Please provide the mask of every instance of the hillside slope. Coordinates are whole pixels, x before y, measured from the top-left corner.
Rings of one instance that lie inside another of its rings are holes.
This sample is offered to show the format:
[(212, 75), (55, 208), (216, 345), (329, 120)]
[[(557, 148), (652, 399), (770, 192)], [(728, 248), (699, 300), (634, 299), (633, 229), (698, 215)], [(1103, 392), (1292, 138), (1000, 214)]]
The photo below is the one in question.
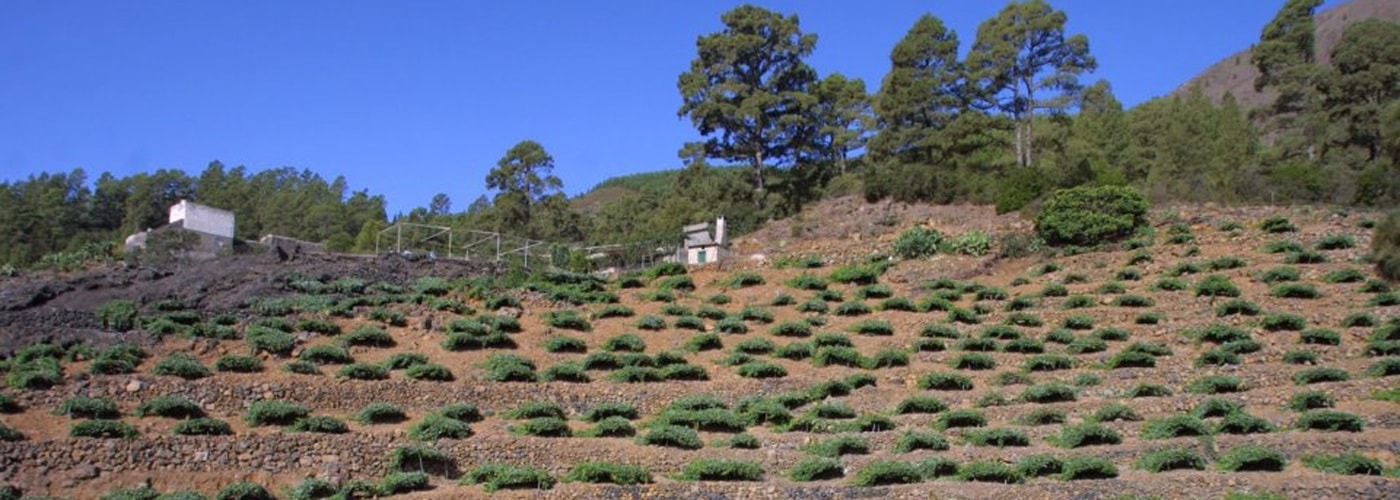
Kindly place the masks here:
[[(1172, 92), (1172, 96), (1184, 95), (1193, 86), (1200, 85), (1208, 97), (1218, 103), (1227, 92), (1232, 94), (1246, 110), (1264, 106), (1272, 100), (1272, 94), (1254, 91), (1253, 83), (1259, 73), (1250, 62), (1251, 49), (1247, 48), (1216, 63), (1197, 76), (1187, 81)], [(1322, 64), (1330, 64), (1331, 50), (1347, 27), (1356, 22), (1371, 18), (1400, 21), (1400, 3), (1393, 0), (1354, 0), (1319, 13), (1315, 16), (1316, 30), (1316, 52)]]
[[(35, 310), (65, 310), (91, 318), (99, 298), (127, 298), (141, 303), (138, 329), (124, 334), (128, 346), (96, 350), (37, 345), (6, 361), (7, 384), (0, 391), (0, 480), (31, 494), (94, 498), (121, 487), (214, 492), (237, 481), (251, 481), (281, 493), (314, 477), (338, 485), (422, 487), (411, 498), (479, 498), (491, 491), (470, 481), (498, 463), (521, 467), (500, 498), (926, 498), (1219, 498), (1230, 491), (1272, 492), (1287, 498), (1400, 498), (1400, 393), (1400, 294), (1376, 278), (1364, 259), (1375, 214), (1306, 208), (1177, 206), (1153, 216), (1160, 237), (1148, 248), (1009, 260), (940, 255), (862, 274), (834, 263), (795, 270), (745, 261), (745, 269), (691, 268), (685, 274), (604, 284), (562, 273), (521, 288), (475, 291), (464, 280), (490, 271), (455, 265), (375, 260), (244, 263), (249, 278), (203, 280), (209, 269), (190, 267), (165, 277), (88, 288), (81, 276), (0, 278), (0, 298), (47, 283), (46, 300), (0, 307), (0, 339), (16, 336), (6, 319)], [(889, 248), (884, 236), (919, 223), (950, 233), (993, 229), (990, 207), (874, 206), (874, 216), (891, 222), (857, 242), (843, 219), (791, 238), (805, 251), (876, 252)], [(586, 461), (638, 466), (649, 484), (622, 486), (563, 480)], [(1390, 475), (1346, 475), (1309, 468), (1304, 459), (1347, 452), (1380, 464)], [(682, 471), (715, 459), (739, 461), (755, 473), (749, 480), (690, 480)], [(1248, 445), (1267, 446), (1287, 462), (1249, 464), (1233, 472), (1229, 456)], [(1170, 447), (1197, 459), (1158, 473), (1145, 470), (1138, 460)], [(985, 271), (955, 279), (931, 266), (949, 262)], [(819, 476), (803, 477), (800, 464), (837, 464)], [(1264, 231), (1262, 221), (1287, 217), (1291, 231)], [(850, 206), (834, 203), (803, 215), (811, 220)], [(1311, 391), (1309, 412), (1295, 411), (1296, 395)], [(755, 240), (790, 230), (777, 225), (755, 232)], [(393, 470), (427, 471), (413, 484)], [(123, 439), (84, 437), (101, 431), (129, 434)], [(878, 470), (914, 472), (870, 478)]]

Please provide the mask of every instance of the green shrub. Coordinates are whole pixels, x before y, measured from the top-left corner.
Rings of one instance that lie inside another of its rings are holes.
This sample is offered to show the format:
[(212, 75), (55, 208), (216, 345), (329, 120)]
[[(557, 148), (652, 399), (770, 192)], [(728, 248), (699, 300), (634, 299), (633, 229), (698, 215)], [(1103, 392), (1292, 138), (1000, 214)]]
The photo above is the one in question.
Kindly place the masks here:
[(811, 274), (804, 273), (788, 281), (787, 284), (790, 287), (801, 290), (825, 290), (829, 284), (824, 278)]
[(282, 370), (291, 373), (305, 375), (319, 375), (320, 373), (319, 368), (313, 363), (297, 360), (299, 361), (289, 361), (283, 365)]
[(1298, 252), (1291, 252), (1287, 254), (1284, 259), (1284, 263), (1295, 264), (1318, 264), (1330, 261), (1327, 255), (1320, 252), (1306, 250)]
[(245, 337), (249, 346), (254, 353), (263, 352), (279, 356), (285, 356), (291, 353), (296, 343), (295, 337), (288, 333), (278, 330), (254, 326), (247, 329)]
[(1187, 289), (1188, 287), (1187, 283), (1183, 280), (1174, 278), (1161, 278), (1151, 286), (1151, 290), (1164, 291), (1179, 291)]
[(1067, 416), (1063, 409), (1052, 408), (1037, 408), (1015, 420), (1019, 425), (1038, 426), (1056, 424), (1064, 424), (1067, 420)]
[(410, 367), (405, 371), (404, 375), (409, 378), (417, 380), (436, 381), (451, 381), (455, 379), (454, 375), (447, 367), (436, 364), (417, 364)]
[(645, 467), (625, 464), (618, 464), (610, 462), (581, 462), (574, 465), (562, 480), (566, 482), (575, 482), (601, 484), (631, 485), (648, 484), (653, 482), (652, 475)]
[(1198, 282), (1195, 288), (1195, 296), (1200, 297), (1238, 297), (1240, 294), (1238, 287), (1227, 277), (1223, 275), (1210, 275)]
[(1111, 460), (1099, 457), (1070, 457), (1063, 462), (1062, 469), (1059, 478), (1066, 481), (1079, 480), (1106, 479), (1117, 477), (1119, 472)]
[(350, 353), (345, 348), (335, 345), (323, 344), (306, 347), (298, 355), (298, 359), (304, 361), (319, 364), (344, 364), (353, 363), (354, 360)]
[(921, 227), (915, 227), (901, 233), (895, 242), (893, 248), (894, 254), (905, 259), (913, 259), (931, 256), (937, 253), (946, 240), (945, 236), (937, 230)]
[(638, 412), (636, 408), (631, 403), (617, 402), (605, 402), (597, 405), (587, 411), (581, 416), (582, 420), (589, 422), (597, 422), (603, 419), (611, 417), (621, 417), (629, 420), (637, 418)]
[(1001, 462), (987, 461), (975, 461), (963, 465), (958, 474), (958, 478), (965, 481), (1011, 484), (1021, 483), (1025, 480), (1020, 473), (1010, 465)]
[(1226, 434), (1249, 434), (1273, 432), (1275, 428), (1268, 420), (1250, 415), (1241, 411), (1237, 411), (1225, 415), (1219, 423), (1214, 427), (1214, 432)]
[(1337, 234), (1332, 234), (1323, 237), (1314, 244), (1314, 248), (1321, 250), (1330, 250), (1347, 249), (1355, 247), (1356, 243), (1355, 239), (1351, 235)]
[(1281, 452), (1258, 445), (1242, 445), (1231, 449), (1222, 454), (1219, 460), (1219, 466), (1222, 470), (1234, 472), (1239, 471), (1282, 471), (1288, 462), (1287, 457)]
[(524, 422), (511, 426), (511, 431), (516, 434), (543, 437), (571, 437), (572, 433), (566, 420), (558, 417), (547, 416), (545, 417), (532, 418)]
[(780, 365), (774, 363), (763, 361), (752, 361), (739, 366), (737, 373), (741, 376), (747, 378), (765, 379), (770, 378), (781, 378), (787, 376), (787, 370)]
[(1368, 313), (1360, 312), (1362, 313), (1354, 313), (1350, 314), (1343, 319), (1339, 326), (1346, 328), (1359, 327), (1375, 327), (1378, 323), (1375, 317)]
[(1311, 410), (1303, 413), (1294, 424), (1298, 428), (1308, 430), (1360, 432), (1365, 428), (1365, 420), (1355, 415), (1343, 412), (1330, 410)]
[(788, 477), (795, 481), (801, 482), (834, 479), (844, 477), (844, 469), (838, 460), (820, 457), (808, 457), (795, 464), (788, 472)]
[(255, 356), (237, 355), (225, 355), (215, 362), (215, 369), (220, 372), (251, 373), (259, 372), (263, 369), (261, 360)]
[(996, 367), (996, 363), (994, 358), (987, 354), (974, 352), (961, 354), (953, 358), (949, 363), (952, 368), (970, 370), (988, 370)]
[(342, 421), (333, 417), (325, 416), (310, 416), (297, 420), (289, 429), (298, 432), (324, 433), (327, 434), (341, 434), (349, 431), (348, 426)]
[(1211, 434), (1204, 421), (1193, 415), (1178, 414), (1159, 419), (1151, 420), (1145, 423), (1142, 429), (1142, 439), (1167, 439), (1186, 436), (1201, 436)]
[(557, 335), (547, 338), (543, 347), (546, 352), (555, 353), (582, 353), (587, 351), (587, 345), (583, 340), (573, 337), (562, 335)]
[(1128, 350), (1124, 350), (1114, 355), (1105, 362), (1105, 367), (1112, 369), (1135, 367), (1151, 368), (1156, 366), (1156, 357), (1149, 353)]
[(1059, 354), (1040, 354), (1028, 358), (1023, 364), (1023, 368), (1031, 372), (1064, 370), (1073, 368), (1074, 364), (1074, 360), (1070, 357)]
[(923, 375), (916, 381), (917, 385), (920, 389), (929, 390), (956, 391), (968, 391), (973, 389), (973, 383), (970, 377), (958, 374), (935, 372)]
[[(1091, 296), (1083, 294), (1076, 294), (1069, 297), (1061, 304), (1064, 309), (1077, 309), (1094, 307), (1098, 302)], [(1072, 317), (1088, 317), (1086, 316), (1080, 315)]]
[(1271, 295), (1275, 297), (1284, 298), (1315, 299), (1322, 296), (1321, 292), (1314, 286), (1309, 284), (1289, 283), (1276, 286), (1271, 290)]
[(435, 441), (441, 439), (464, 439), (473, 435), (469, 423), (438, 413), (425, 415), (419, 422), (412, 425), (409, 429), (409, 438), (421, 441)]
[(216, 500), (272, 500), (276, 498), (262, 486), (251, 482), (243, 481), (228, 485), (218, 491), (215, 497)]
[(483, 366), (487, 371), (487, 379), (496, 382), (531, 382), (537, 380), (534, 362), (520, 356), (503, 354), (495, 354), (488, 357)]
[(463, 484), (482, 485), (487, 492), (493, 492), (503, 489), (523, 489), (550, 490), (557, 483), (547, 471), (535, 467), (501, 464), (485, 464), (467, 473), (462, 479)]
[(79, 437), (108, 439), (115, 438), (134, 438), (140, 433), (129, 424), (118, 420), (83, 420), (72, 424), (69, 433), (70, 437)]
[(1341, 345), (1341, 337), (1339, 333), (1333, 330), (1327, 329), (1308, 329), (1300, 333), (1299, 338), (1300, 343), (1318, 345)]
[(310, 414), (308, 408), (300, 404), (278, 400), (266, 400), (252, 403), (244, 415), (244, 420), (253, 426), (277, 425), (281, 426), (290, 425)]
[(669, 447), (689, 450), (700, 449), (704, 445), (695, 429), (673, 425), (658, 425), (652, 427), (648, 433), (638, 438), (638, 443), (646, 445)]
[(1185, 390), (1190, 393), (1203, 394), (1213, 394), (1239, 392), (1245, 390), (1244, 384), (1239, 378), (1228, 376), (1207, 376), (1190, 381), (1185, 387)]
[(111, 399), (80, 396), (75, 396), (63, 401), (56, 413), (77, 419), (118, 419), (121, 415), (115, 403)]
[(385, 323), (387, 325), (401, 327), (407, 326), (407, 318), (400, 312), (384, 308), (377, 308), (370, 311), (368, 318), (374, 321)]
[(698, 459), (685, 464), (676, 479), (687, 481), (758, 481), (762, 479), (763, 469), (759, 463), (751, 461), (715, 459)]
[(1212, 397), (1204, 400), (1193, 409), (1191, 414), (1198, 418), (1204, 418), (1221, 417), (1238, 412), (1242, 412), (1244, 408), (1242, 404), (1235, 400), (1218, 397)]
[(868, 464), (857, 472), (851, 479), (851, 484), (858, 486), (878, 486), (894, 484), (909, 484), (921, 482), (924, 476), (915, 465), (906, 462), (886, 460), (878, 460)]
[(1294, 350), (1286, 352), (1283, 358), (1284, 363), (1301, 365), (1306, 364), (1316, 364), (1319, 360), (1317, 354), (1311, 351), (1305, 350)]
[(898, 437), (891, 449), (894, 453), (906, 453), (918, 450), (944, 451), (949, 449), (949, 442), (944, 436), (934, 433), (915, 431), (907, 431)]
[(95, 311), (99, 322), (103, 328), (121, 332), (128, 331), (136, 327), (138, 311), (136, 302), (124, 299), (117, 299), (106, 302)]
[(389, 454), (388, 466), (391, 471), (400, 472), (422, 472), (430, 474), (446, 476), (455, 475), (456, 467), (456, 460), (450, 455), (435, 448), (419, 445), (396, 446)]
[(175, 353), (157, 363), (151, 373), (159, 375), (171, 375), (188, 380), (195, 380), (199, 378), (209, 377), (210, 373), (209, 368), (205, 367), (194, 357), (184, 353)]
[(1133, 408), (1127, 405), (1120, 403), (1111, 403), (1095, 411), (1085, 421), (1094, 422), (1135, 421), (1141, 420), (1141, 418)]
[(367, 405), (363, 408), (355, 415), (354, 420), (360, 423), (368, 425), (375, 424), (395, 423), (407, 420), (407, 416), (401, 408), (391, 403), (383, 402), (375, 402)]
[(195, 418), (204, 416), (204, 411), (198, 404), (182, 396), (176, 395), (165, 395), (153, 398), (139, 405), (135, 412), (137, 417), (156, 416), (178, 419), (184, 419)]
[(1108, 350), (1108, 346), (1106, 342), (1100, 339), (1092, 337), (1086, 337), (1082, 338), (1076, 338), (1065, 346), (1065, 352), (1073, 354), (1083, 354), (1101, 352)]
[(1375, 262), (1377, 273), (1382, 277), (1391, 281), (1400, 281), (1400, 212), (1391, 212), (1374, 229), (1370, 250)]
[(389, 374), (388, 368), (378, 365), (363, 363), (353, 363), (344, 366), (337, 372), (337, 376), (343, 378), (361, 380), (383, 380), (388, 378)]
[(814, 443), (805, 447), (804, 451), (810, 454), (822, 457), (838, 457), (849, 454), (870, 454), (870, 443), (864, 438), (853, 435), (842, 435)]
[(1055, 444), (1067, 448), (1076, 448), (1085, 446), (1104, 445), (1116, 445), (1121, 443), (1122, 439), (1120, 434), (1112, 429), (1095, 422), (1087, 422), (1082, 424), (1062, 426), (1059, 436), (1053, 440)]
[(888, 320), (864, 320), (856, 323), (848, 327), (848, 331), (862, 335), (883, 336), (889, 336), (894, 334), (894, 327)]
[(1349, 380), (1350, 376), (1346, 371), (1338, 368), (1324, 367), (1307, 368), (1295, 373), (1291, 379), (1298, 385), (1306, 385), (1315, 383), (1344, 381)]
[(1047, 454), (1031, 454), (1018, 459), (1015, 466), (1016, 473), (1024, 477), (1033, 478), (1060, 474), (1063, 469), (1064, 461), (1058, 457)]
[(1076, 391), (1072, 388), (1066, 385), (1059, 383), (1048, 383), (1033, 386), (1028, 388), (1020, 394), (1020, 399), (1025, 402), (1046, 404), (1045, 403), (1067, 402), (1076, 400)]
[(978, 430), (968, 432), (965, 436), (969, 443), (976, 446), (1015, 447), (1029, 446), (1030, 440), (1025, 432), (1017, 429), (1003, 428), (994, 428), (990, 429)]
[(1294, 232), (1298, 231), (1298, 227), (1286, 218), (1279, 216), (1270, 216), (1259, 223), (1259, 228), (1267, 233), (1279, 233)]
[(735, 318), (726, 318), (718, 321), (715, 326), (716, 330), (722, 333), (731, 334), (743, 334), (748, 333), (748, 327), (742, 320)]
[(1366, 277), (1365, 273), (1354, 268), (1345, 268), (1327, 273), (1323, 278), (1325, 282), (1334, 284), (1341, 283), (1356, 283), (1365, 281)]
[(998, 350), (998, 344), (994, 339), (988, 338), (966, 338), (960, 340), (954, 344), (954, 348), (962, 351), (977, 352), (994, 352)]
[(1317, 455), (1305, 457), (1302, 462), (1308, 467), (1324, 472), (1347, 475), (1368, 475), (1379, 476), (1383, 474), (1384, 470), (1383, 464), (1379, 461), (1356, 452), (1350, 452), (1337, 455)]
[(341, 333), (340, 327), (333, 322), (320, 318), (307, 318), (300, 320), (297, 324), (297, 329), (301, 331), (316, 333), (324, 335), (337, 335)]
[(639, 336), (632, 334), (623, 334), (606, 339), (601, 349), (611, 352), (641, 352), (645, 351), (646, 347), (645, 341)]
[(840, 267), (834, 270), (830, 276), (831, 281), (839, 283), (862, 285), (871, 285), (876, 283), (879, 277), (884, 271), (884, 267), (878, 264), (871, 264), (867, 265), (849, 265)]
[(933, 427), (943, 430), (951, 428), (972, 427), (982, 427), (987, 425), (987, 420), (981, 411), (968, 409), (961, 409), (957, 410), (952, 410), (939, 414)]
[(1130, 188), (1118, 186), (1084, 186), (1057, 191), (1047, 200), (1035, 222), (1037, 235), (1052, 245), (1088, 246), (1120, 240), (1128, 237), (1148, 224), (1147, 217), (1148, 201), (1142, 194)]
[(1379, 377), (1385, 377), (1389, 376), (1400, 375), (1400, 358), (1390, 357), (1378, 361), (1369, 366), (1366, 372), (1368, 376)]
[(777, 325), (770, 330), (770, 334), (777, 336), (798, 337), (806, 337), (812, 334), (811, 326), (803, 322), (785, 322)]
[(1287, 404), (1287, 408), (1299, 412), (1304, 412), (1310, 410), (1335, 407), (1336, 402), (1336, 398), (1324, 391), (1311, 390), (1301, 392), (1294, 395)]
[(614, 416), (599, 419), (593, 428), (581, 432), (578, 435), (582, 437), (629, 437), (635, 435), (636, 430), (627, 419), (619, 416)]
[(381, 494), (388, 495), (395, 495), (418, 491), (426, 490), (430, 488), (428, 476), (421, 472), (392, 472), (381, 479), (378, 488)]
[(1123, 397), (1128, 398), (1161, 397), (1171, 396), (1172, 390), (1166, 386), (1158, 384), (1143, 383), (1136, 385), (1125, 392)]
[(583, 316), (576, 311), (572, 310), (553, 310), (545, 313), (543, 317), (544, 322), (551, 327), (578, 331), (583, 332), (588, 332), (592, 330), (591, 325)]

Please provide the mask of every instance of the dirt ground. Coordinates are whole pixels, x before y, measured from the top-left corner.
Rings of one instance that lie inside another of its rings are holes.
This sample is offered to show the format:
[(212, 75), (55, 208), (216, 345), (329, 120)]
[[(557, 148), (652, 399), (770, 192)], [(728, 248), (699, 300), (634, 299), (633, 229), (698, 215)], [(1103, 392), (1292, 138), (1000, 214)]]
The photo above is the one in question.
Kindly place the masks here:
[[(1381, 358), (1365, 352), (1373, 327), (1339, 327), (1346, 316), (1362, 312), (1381, 320), (1400, 317), (1400, 306), (1370, 306), (1362, 283), (1327, 283), (1325, 274), (1350, 267), (1375, 277), (1363, 261), (1371, 232), (1358, 223), (1375, 215), (1310, 208), (1176, 206), (1153, 212), (1159, 235), (1147, 261), (1128, 266), (1136, 251), (1091, 252), (1073, 256), (1008, 259), (944, 255), (897, 263), (881, 277), (897, 296), (917, 302), (932, 294), (928, 282), (947, 276), (1007, 291), (1007, 298), (980, 300), (968, 292), (955, 302), (961, 308), (986, 307), (979, 324), (953, 324), (965, 339), (1011, 318), (1010, 298), (1034, 298), (1034, 305), (1019, 312), (1039, 317), (1044, 325), (1015, 327), (1024, 337), (1042, 339), (1071, 316), (1089, 315), (1095, 330), (1111, 327), (1129, 331), (1128, 340), (1107, 342), (1106, 351), (1075, 355), (1071, 370), (1024, 372), (1020, 367), (1035, 354), (988, 352), (996, 367), (985, 370), (954, 369), (950, 362), (964, 354), (950, 338), (944, 351), (907, 352), (925, 326), (949, 322), (948, 312), (881, 311), (871, 298), (872, 313), (857, 316), (821, 315), (827, 322), (813, 331), (845, 333), (862, 355), (905, 349), (908, 365), (866, 369), (755, 355), (787, 370), (783, 378), (752, 380), (722, 362), (741, 341), (765, 338), (780, 346), (808, 339), (772, 336), (772, 326), (817, 316), (771, 302), (785, 293), (804, 303), (815, 294), (786, 284), (800, 274), (828, 275), (841, 263), (887, 251), (899, 231), (922, 224), (953, 235), (976, 229), (993, 234), (1030, 231), (1031, 223), (1013, 215), (996, 215), (990, 208), (873, 204), (849, 197), (810, 208), (801, 218), (777, 222), (737, 242), (739, 262), (689, 271), (697, 290), (678, 294), (675, 304), (697, 311), (718, 293), (731, 299), (718, 307), (730, 315), (752, 305), (773, 313), (773, 323), (749, 322), (747, 334), (721, 334), (723, 349), (687, 353), (686, 361), (706, 369), (709, 380), (628, 384), (609, 381), (606, 372), (590, 371), (592, 382), (489, 382), (482, 364), (495, 353), (523, 355), (541, 370), (600, 351), (606, 339), (628, 332), (644, 338), (648, 355), (682, 349), (698, 332), (676, 328), (640, 332), (636, 320), (648, 315), (666, 318), (665, 303), (647, 300), (656, 287), (614, 290), (635, 316), (591, 320), (590, 332), (549, 327), (542, 315), (561, 306), (527, 292), (518, 311), (522, 332), (509, 334), (517, 348), (453, 352), (442, 348), (443, 326), (460, 316), (415, 303), (390, 306), (406, 316), (405, 326), (386, 326), (395, 347), (350, 347), (355, 362), (380, 363), (397, 353), (418, 352), (453, 371), (454, 382), (415, 381), (396, 370), (384, 381), (342, 380), (326, 365), (318, 377), (283, 372), (284, 359), (262, 355), (264, 371), (253, 374), (221, 373), (193, 382), (150, 374), (155, 361), (177, 352), (191, 353), (211, 368), (222, 355), (248, 353), (244, 340), (217, 342), (102, 331), (91, 313), (111, 298), (130, 298), (144, 305), (175, 298), (206, 316), (234, 312), (243, 330), (253, 314), (242, 307), (254, 298), (290, 294), (285, 285), (294, 277), (328, 281), (346, 277), (404, 285), (424, 275), (458, 279), (492, 272), (490, 267), (443, 261), (268, 254), (245, 256), (169, 270), (105, 268), (70, 275), (36, 274), (0, 280), (0, 338), (6, 353), (37, 341), (142, 344), (152, 355), (131, 375), (87, 375), (88, 361), (65, 363), (65, 383), (43, 392), (4, 388), (23, 408), (0, 419), (28, 439), (0, 445), (0, 477), (29, 493), (91, 499), (115, 488), (149, 484), (163, 490), (196, 489), (208, 494), (236, 480), (253, 480), (277, 492), (327, 470), (318, 464), (282, 464), (254, 470), (204, 470), (175, 451), (157, 469), (119, 468), (93, 462), (94, 471), (35, 461), (70, 448), (98, 458), (120, 453), (100, 440), (67, 437), (73, 419), (55, 413), (62, 401), (75, 394), (105, 395), (119, 404), (123, 418), (142, 433), (130, 442), (164, 446), (176, 421), (132, 416), (138, 404), (162, 393), (183, 393), (232, 426), (233, 436), (205, 437), (210, 448), (269, 442), (296, 433), (286, 428), (249, 426), (241, 417), (248, 404), (275, 396), (349, 422), (349, 437), (308, 434), (293, 437), (326, 446), (358, 440), (389, 445), (413, 444), (407, 429), (440, 406), (461, 400), (476, 403), (488, 414), (465, 440), (441, 440), (464, 473), (482, 464), (502, 462), (540, 467), (561, 479), (575, 463), (601, 459), (649, 467), (656, 483), (630, 487), (561, 483), (548, 491), (506, 490), (499, 497), (620, 498), (624, 497), (777, 498), (919, 497), (960, 498), (1219, 498), (1229, 492), (1273, 492), (1288, 498), (1400, 498), (1400, 404), (1373, 398), (1400, 379), (1366, 375)], [(502, 413), (530, 399), (555, 402), (567, 409), (574, 432), (589, 428), (579, 415), (602, 402), (630, 402), (640, 410), (637, 432), (671, 400), (708, 392), (732, 404), (747, 397), (776, 395), (859, 374), (874, 375), (877, 384), (831, 398), (863, 415), (882, 414), (898, 424), (895, 430), (861, 433), (871, 452), (840, 457), (847, 478), (796, 482), (785, 473), (809, 454), (803, 449), (835, 435), (750, 426), (747, 431), (762, 443), (758, 449), (724, 448), (728, 433), (701, 432), (705, 448), (690, 450), (642, 445), (629, 438), (549, 438), (518, 435)], [(1014, 485), (943, 480), (871, 488), (850, 486), (850, 477), (879, 459), (916, 462), (933, 457), (1012, 464), (1032, 454), (1105, 457), (1117, 466), (1117, 478), (1081, 481), (1038, 478)], [(1238, 377), (1247, 390), (1221, 395), (1278, 428), (1263, 434), (1144, 439), (1146, 422), (1188, 412), (1209, 396), (1187, 392), (1188, 383), (1210, 374)], [(1264, 311), (1258, 316), (1216, 316), (1220, 300), (1152, 287), (1173, 268), (1188, 261), (1204, 265), (1224, 255), (1243, 258), (1245, 266), (1180, 276), (1192, 286), (1207, 275), (1224, 275)], [(936, 414), (895, 415), (891, 408), (915, 394), (935, 396), (953, 409), (980, 409), (989, 427), (1022, 430), (1029, 438), (1028, 446), (978, 447), (968, 440), (975, 429), (935, 429)], [(1123, 436), (1121, 444), (1065, 449), (1053, 443), (1062, 425), (1026, 425), (1025, 415), (1043, 409), (1063, 410), (1067, 424), (1078, 424), (1109, 403), (1127, 403), (1143, 420), (1105, 423)], [(1303, 390), (1324, 390), (1337, 399), (1335, 409), (1363, 417), (1366, 432), (1321, 432), (1291, 428), (1298, 415), (1285, 405)], [(1197, 366), (1195, 359), (1216, 346), (1190, 338), (1189, 333), (1215, 323), (1243, 328), (1261, 345), (1238, 365)], [(682, 466), (699, 457), (758, 461), (766, 472), (759, 482), (689, 482), (673, 478)], [(1290, 463), (1280, 472), (1219, 471), (1217, 457), (1243, 444), (1261, 444), (1286, 453)], [(1353, 236), (1355, 247), (1324, 251), (1328, 263), (1285, 264), (1285, 256), (1260, 250), (1275, 239), (1296, 240), (1305, 246), (1334, 233)], [(1354, 451), (1379, 460), (1393, 472), (1391, 477), (1329, 474), (1304, 466), (1304, 457)], [(1139, 456), (1167, 447), (1188, 447), (1211, 459), (1206, 470), (1151, 473), (1133, 467)], [(1297, 331), (1267, 331), (1259, 322), (1266, 313), (1298, 314), (1312, 327), (1338, 331), (1341, 345), (1301, 345)], [(1276, 298), (1260, 273), (1287, 264), (1323, 293), (1316, 299)], [(1318, 365), (1346, 370), (1349, 380), (1298, 386), (1291, 377), (1308, 366), (1286, 364), (1284, 354), (1300, 348), (1317, 353)], [(1075, 387), (1075, 400), (1037, 405), (1017, 398), (1030, 384), (998, 385), (999, 377), (1020, 372), (1034, 384), (1058, 382)], [(1151, 368), (1106, 369), (1102, 364), (1135, 342), (1157, 343), (1171, 350)], [(363, 425), (350, 420), (364, 401), (385, 401), (404, 407), (409, 419), (397, 424)], [(910, 429), (942, 433), (952, 445), (947, 451), (893, 452), (894, 441)], [(458, 484), (455, 478), (433, 477), (430, 489), (407, 498), (485, 497), (482, 487)], [(919, 390), (918, 378), (937, 371), (971, 377), (972, 391)], [(774, 268), (776, 256), (810, 254), (828, 256), (828, 267), (808, 270)], [(584, 340), (588, 353), (546, 353), (546, 339), (563, 334)], [(1266, 234), (1256, 224), (1269, 215), (1284, 215), (1302, 227), (1297, 233)], [(1094, 299), (1089, 307), (1067, 309), (1068, 298), (1037, 295), (1051, 283)], [(895, 334), (875, 337), (850, 332), (858, 322), (888, 320)], [(1170, 387), (1168, 397), (1126, 398), (1123, 393), (1143, 383)], [(1166, 228), (1177, 221), (1191, 227), (1194, 243), (1167, 244)], [(765, 284), (734, 289), (725, 283), (739, 270), (758, 272)], [(360, 307), (355, 318), (331, 318), (344, 332), (369, 323), (370, 307)], [(1118, 307), (1112, 301), (1123, 294), (1147, 297), (1151, 307)], [(336, 337), (301, 336), (298, 349), (337, 342)], [(337, 478), (378, 481), (380, 474), (351, 471)], [(831, 284), (848, 301), (854, 301), (857, 285)], [(481, 311), (485, 305), (458, 291), (448, 295)], [(1157, 325), (1136, 322), (1147, 311), (1161, 315)], [(979, 405), (993, 393), (1005, 396), (1005, 405)], [(1120, 279), (1126, 267), (1138, 269), (1141, 279)], [(1046, 353), (1065, 352), (1065, 345), (1045, 342)], [(587, 316), (602, 305), (572, 307)], [(1225, 222), (1238, 222), (1242, 230), (1221, 230)], [(1103, 292), (1107, 282), (1123, 290)]]

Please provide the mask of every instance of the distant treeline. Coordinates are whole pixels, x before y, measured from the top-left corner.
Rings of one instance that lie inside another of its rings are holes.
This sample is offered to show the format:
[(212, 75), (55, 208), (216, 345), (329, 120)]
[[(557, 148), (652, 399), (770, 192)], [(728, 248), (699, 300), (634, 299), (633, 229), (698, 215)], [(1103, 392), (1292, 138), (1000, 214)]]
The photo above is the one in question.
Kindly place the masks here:
[(215, 161), (196, 177), (172, 168), (120, 178), (105, 172), (93, 183), (82, 169), (66, 173), (44, 173), (16, 182), (0, 183), (0, 237), (6, 242), (0, 246), (0, 264), (23, 265), (34, 263), (46, 254), (77, 250), (93, 242), (118, 241), (127, 234), (167, 224), (169, 207), (181, 198), (233, 211), (237, 214), (236, 237), (252, 240), (269, 233), (328, 243), (330, 247), (345, 250), (354, 248), (361, 232), (368, 232), (367, 247), (373, 250), (373, 232), (386, 224), (385, 199), (362, 190), (351, 192), (343, 176), (329, 182), (315, 173), (287, 168), (267, 170), (250, 175), (244, 167), (227, 168)]

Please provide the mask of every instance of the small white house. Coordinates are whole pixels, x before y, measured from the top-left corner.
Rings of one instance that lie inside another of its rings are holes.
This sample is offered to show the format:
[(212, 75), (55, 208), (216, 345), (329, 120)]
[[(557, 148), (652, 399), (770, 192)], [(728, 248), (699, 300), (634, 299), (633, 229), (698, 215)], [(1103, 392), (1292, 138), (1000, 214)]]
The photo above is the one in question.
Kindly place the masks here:
[(235, 230), (235, 214), (232, 212), (190, 202), (186, 200), (181, 200), (169, 208), (169, 225), (201, 233), (219, 238), (233, 239)]
[(203, 260), (215, 257), (232, 249), (236, 221), (234, 213), (229, 211), (190, 202), (186, 200), (181, 200), (169, 208), (168, 224), (159, 228), (151, 229), (128, 236), (125, 243), (126, 251), (133, 251), (145, 248), (151, 234), (174, 229), (183, 229), (191, 231), (199, 236), (199, 242), (185, 253), (187, 257), (197, 260)]
[(701, 223), (683, 227), (684, 239), (681, 251), (680, 260), (689, 265), (702, 265), (722, 261), (728, 257), (729, 245), (726, 232), (726, 223), (724, 217), (719, 217), (713, 223), (713, 232), (710, 223)]

